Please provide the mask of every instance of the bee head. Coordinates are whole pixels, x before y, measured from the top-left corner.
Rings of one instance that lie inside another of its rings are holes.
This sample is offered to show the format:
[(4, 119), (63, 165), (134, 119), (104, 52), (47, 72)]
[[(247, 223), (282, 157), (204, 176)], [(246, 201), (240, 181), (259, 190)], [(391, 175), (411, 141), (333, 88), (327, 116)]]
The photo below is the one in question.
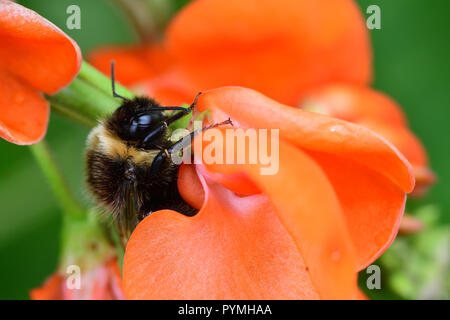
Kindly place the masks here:
[(128, 142), (137, 142), (142, 141), (149, 132), (159, 123), (164, 120), (164, 114), (161, 112), (149, 111), (149, 109), (159, 106), (154, 100), (143, 97), (138, 97), (132, 100), (125, 100), (121, 106), (116, 110), (108, 120), (106, 124), (108, 129), (113, 131), (122, 139)]

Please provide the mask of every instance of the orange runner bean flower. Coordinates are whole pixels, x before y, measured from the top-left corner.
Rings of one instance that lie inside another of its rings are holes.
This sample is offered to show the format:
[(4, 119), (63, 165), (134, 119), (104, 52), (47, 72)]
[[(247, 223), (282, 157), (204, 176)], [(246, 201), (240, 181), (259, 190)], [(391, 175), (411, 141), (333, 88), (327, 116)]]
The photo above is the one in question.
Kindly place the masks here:
[[(201, 210), (195, 218), (186, 218), (169, 210), (154, 213), (140, 224), (130, 240), (126, 253), (124, 269), (124, 285), (127, 298), (361, 298), (355, 287), (356, 270), (360, 270), (376, 259), (389, 245), (396, 235), (405, 203), (405, 192), (411, 191), (413, 180), (408, 162), (389, 143), (367, 130), (347, 123), (289, 109), (252, 91), (228, 88), (210, 91), (199, 99), (200, 111), (210, 109), (215, 122), (228, 115), (240, 126), (258, 128), (280, 128), (283, 141), (280, 171), (272, 180), (260, 181), (249, 166), (223, 173), (224, 167), (181, 167), (179, 184), (180, 192), (187, 201)], [(356, 6), (352, 1), (257, 1), (200, 1), (188, 5), (169, 25), (163, 46), (158, 46), (160, 56), (166, 55), (164, 68), (155, 71), (145, 83), (147, 93), (163, 103), (171, 105), (189, 102), (197, 91), (224, 85), (241, 85), (256, 89), (281, 102), (296, 106), (313, 87), (336, 81), (365, 85), (370, 81), (371, 69), (370, 47), (366, 29)], [(108, 73), (107, 64), (113, 55), (118, 62), (129, 54), (147, 65), (155, 65), (156, 60), (141, 59), (142, 53), (155, 45), (150, 44), (136, 49), (139, 54), (128, 51), (94, 51), (92, 62)], [(145, 77), (134, 77), (131, 69), (123, 78), (130, 84), (143, 81)], [(332, 258), (333, 251), (338, 252), (339, 267)]]
[[(249, 165), (216, 164), (185, 165), (180, 169), (179, 188), (186, 201), (201, 210), (193, 217), (187, 217), (173, 211), (165, 210), (152, 213), (139, 224), (129, 240), (124, 259), (124, 291), (128, 299), (349, 299), (362, 297), (356, 286), (356, 273), (373, 262), (389, 245), (395, 237), (403, 213), (406, 196), (414, 187), (412, 168), (403, 156), (387, 141), (369, 130), (355, 124), (283, 105), (255, 91), (239, 87), (225, 87), (208, 91), (200, 96), (198, 104), (199, 111), (210, 110), (213, 123), (231, 118), (236, 127), (246, 128), (279, 129), (279, 171), (273, 175), (259, 175), (260, 163)], [(208, 144), (204, 144), (202, 150), (194, 149), (200, 158)], [(223, 153), (231, 150), (225, 144)]]
[(197, 92), (227, 85), (237, 85), (255, 89), (282, 103), (296, 105), (309, 88), (332, 81), (344, 81), (366, 85), (371, 78), (371, 57), (369, 39), (363, 18), (356, 4), (350, 0), (277, 0), (227, 0), (197, 0), (190, 3), (170, 22), (162, 44), (145, 44), (132, 48), (104, 48), (91, 53), (90, 62), (105, 73), (109, 74), (109, 63), (112, 58), (116, 59), (118, 79), (127, 85), (148, 80), (146, 92), (164, 104), (178, 104), (190, 102)]
[(429, 163), (426, 151), (419, 139), (411, 131), (408, 126), (405, 115), (397, 103), (387, 96), (370, 88), (362, 86), (338, 83), (323, 86), (309, 92), (301, 104), (303, 108), (362, 125), (370, 129), (384, 137), (397, 147), (400, 152), (406, 157), (413, 167), (416, 179), (416, 186), (413, 193), (415, 196), (423, 195), (435, 180), (435, 176), (429, 167)]
[[(163, 103), (171, 105), (189, 102), (198, 91), (225, 85), (239, 85), (255, 89), (278, 101), (294, 106), (311, 104), (311, 98), (317, 102), (313, 107), (335, 117), (365, 125), (391, 141), (413, 165), (417, 182), (413, 195), (423, 195), (435, 180), (435, 176), (429, 167), (426, 151), (419, 140), (407, 127), (406, 118), (397, 104), (386, 96), (367, 87), (371, 74), (370, 46), (366, 28), (355, 4), (351, 1), (310, 1), (286, 0), (240, 1), (198, 0), (187, 6), (175, 17), (168, 27), (164, 45), (147, 44), (133, 49), (102, 49), (93, 53), (92, 62), (106, 73), (111, 57), (123, 62), (123, 80), (126, 85), (145, 81), (145, 92)], [(143, 67), (137, 72), (125, 63), (131, 59), (138, 61)], [(142, 70), (153, 69), (142, 76)]]
[(45, 135), (49, 116), (49, 106), (47, 101), (42, 97), (41, 92), (53, 94), (70, 83), (77, 73), (81, 65), (81, 55), (78, 45), (69, 37), (57, 27), (33, 11), (10, 1), (0, 0), (0, 137), (16, 144), (32, 144), (37, 142)]
[[(130, 239), (124, 260), (124, 292), (128, 298), (357, 298), (362, 297), (356, 285), (356, 273), (376, 259), (394, 239), (403, 212), (406, 195), (415, 185), (411, 167), (402, 155), (388, 142), (364, 127), (282, 105), (253, 90), (232, 86), (209, 91), (199, 98), (199, 111), (210, 110), (214, 122), (230, 117), (242, 128), (280, 129), (280, 170), (274, 176), (259, 176), (259, 165), (186, 165), (180, 171), (180, 191), (189, 202), (201, 210), (195, 217), (189, 218), (169, 210), (155, 212), (140, 223)], [(143, 46), (143, 50), (123, 51), (123, 68), (130, 66), (128, 75), (118, 69), (119, 78), (128, 84), (148, 79), (148, 92), (165, 104), (167, 99), (187, 101), (199, 89), (234, 84), (249, 86), (285, 104), (296, 105), (312, 87), (335, 80), (366, 85), (370, 78), (370, 49), (363, 21), (353, 1), (237, 1), (199, 0), (186, 7), (170, 26), (164, 45)], [(11, 51), (31, 64), (1, 64), (3, 79), (18, 79), (17, 88), (27, 90), (48, 118), (48, 107), (37, 92), (53, 93), (69, 82), (80, 68), (79, 50), (70, 38), (32, 12), (1, 1), (3, 12), (25, 12), (23, 19), (31, 19), (37, 25), (30, 29), (17, 29), (6, 13), (0, 22), (15, 28), (1, 28), (11, 32), (0, 35), (11, 42), (1, 56), (11, 60)], [(37, 74), (31, 78), (30, 67), (44, 51), (36, 39), (55, 45), (53, 61), (44, 59), (45, 68), (36, 67)], [(1, 133), (12, 141), (27, 143), (16, 124)], [(53, 276), (42, 293), (44, 297), (59, 290), (62, 279)], [(98, 65), (116, 53), (105, 51), (98, 54)], [(25, 42), (22, 36), (13, 37), (18, 30), (29, 36)], [(48, 60), (56, 70), (49, 76)], [(32, 58), (26, 49), (34, 48)], [(55, 61), (68, 68), (55, 67)], [(195, 150), (200, 156), (203, 150)], [(247, 29), (240, 22), (245, 21)]]
[[(406, 118), (396, 103), (389, 98), (366, 87), (371, 75), (370, 46), (366, 28), (355, 4), (350, 1), (309, 1), (287, 0), (240, 1), (198, 0), (187, 6), (174, 19), (168, 27), (164, 45), (145, 45), (131, 49), (102, 49), (92, 53), (92, 63), (107, 73), (111, 56), (122, 62), (123, 77), (118, 78), (128, 85), (147, 79), (144, 91), (163, 103), (170, 105), (189, 102), (198, 91), (225, 85), (239, 85), (255, 89), (278, 101), (294, 106), (309, 103), (306, 98), (313, 98), (317, 101), (328, 99), (327, 112), (332, 116), (365, 125), (387, 138), (399, 149), (414, 166), (417, 183), (414, 195), (423, 195), (435, 180), (435, 175), (429, 168), (427, 155), (421, 143), (407, 127)], [(140, 72), (126, 66), (130, 59), (140, 62)], [(341, 83), (347, 88), (335, 87), (332, 83)], [(152, 69), (143, 76), (142, 70)], [(316, 104), (314, 108), (321, 108)]]

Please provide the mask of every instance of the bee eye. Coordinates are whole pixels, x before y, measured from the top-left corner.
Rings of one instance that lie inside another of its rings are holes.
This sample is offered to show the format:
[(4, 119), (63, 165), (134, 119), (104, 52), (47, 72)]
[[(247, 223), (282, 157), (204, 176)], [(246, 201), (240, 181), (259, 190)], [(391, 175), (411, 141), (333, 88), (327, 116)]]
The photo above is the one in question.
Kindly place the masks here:
[(130, 119), (129, 132), (134, 138), (138, 138), (142, 135), (147, 132), (152, 123), (152, 116), (149, 114), (142, 114)]
[(149, 114), (145, 115), (142, 115), (137, 118), (138, 119), (133, 119), (132, 125), (133, 124), (141, 126), (148, 126), (151, 122), (151, 115), (147, 115)]

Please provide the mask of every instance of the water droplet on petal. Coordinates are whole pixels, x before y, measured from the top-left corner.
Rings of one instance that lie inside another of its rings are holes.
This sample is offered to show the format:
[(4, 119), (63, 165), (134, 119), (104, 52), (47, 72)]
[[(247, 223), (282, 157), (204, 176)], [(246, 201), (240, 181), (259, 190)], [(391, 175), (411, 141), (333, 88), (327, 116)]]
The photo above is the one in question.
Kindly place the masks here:
[(335, 125), (333, 125), (329, 127), (329, 131), (332, 132), (339, 132), (344, 134), (346, 133), (346, 129), (343, 125), (337, 124)]
[(340, 251), (336, 249), (335, 251), (334, 249), (331, 255), (331, 258), (332, 260), (337, 262), (340, 258), (341, 257), (341, 253)]
[(13, 98), (14, 102), (18, 104), (22, 104), (25, 100), (25, 96), (22, 92), (18, 92), (16, 93), (15, 93)]

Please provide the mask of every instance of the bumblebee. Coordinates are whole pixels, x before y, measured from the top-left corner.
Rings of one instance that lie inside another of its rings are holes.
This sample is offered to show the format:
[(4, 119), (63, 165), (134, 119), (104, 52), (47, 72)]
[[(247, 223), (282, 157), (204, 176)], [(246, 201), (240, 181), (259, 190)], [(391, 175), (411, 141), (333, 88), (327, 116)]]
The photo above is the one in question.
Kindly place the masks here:
[[(163, 209), (170, 209), (189, 216), (193, 215), (198, 211), (182, 200), (177, 187), (178, 166), (171, 161), (171, 154), (187, 146), (190, 142), (195, 132), (174, 143), (168, 138), (168, 127), (175, 121), (185, 116), (193, 111), (200, 93), (196, 97), (191, 105), (187, 108), (176, 106), (162, 106), (152, 99), (147, 97), (126, 98), (116, 93), (114, 75), (114, 62), (111, 66), (112, 95), (123, 100), (121, 106), (110, 116), (102, 120), (91, 132), (88, 137), (86, 154), (87, 182), (91, 192), (101, 206), (114, 215), (122, 240), (128, 239), (138, 222), (152, 212)], [(165, 111), (173, 111), (169, 115)]]

